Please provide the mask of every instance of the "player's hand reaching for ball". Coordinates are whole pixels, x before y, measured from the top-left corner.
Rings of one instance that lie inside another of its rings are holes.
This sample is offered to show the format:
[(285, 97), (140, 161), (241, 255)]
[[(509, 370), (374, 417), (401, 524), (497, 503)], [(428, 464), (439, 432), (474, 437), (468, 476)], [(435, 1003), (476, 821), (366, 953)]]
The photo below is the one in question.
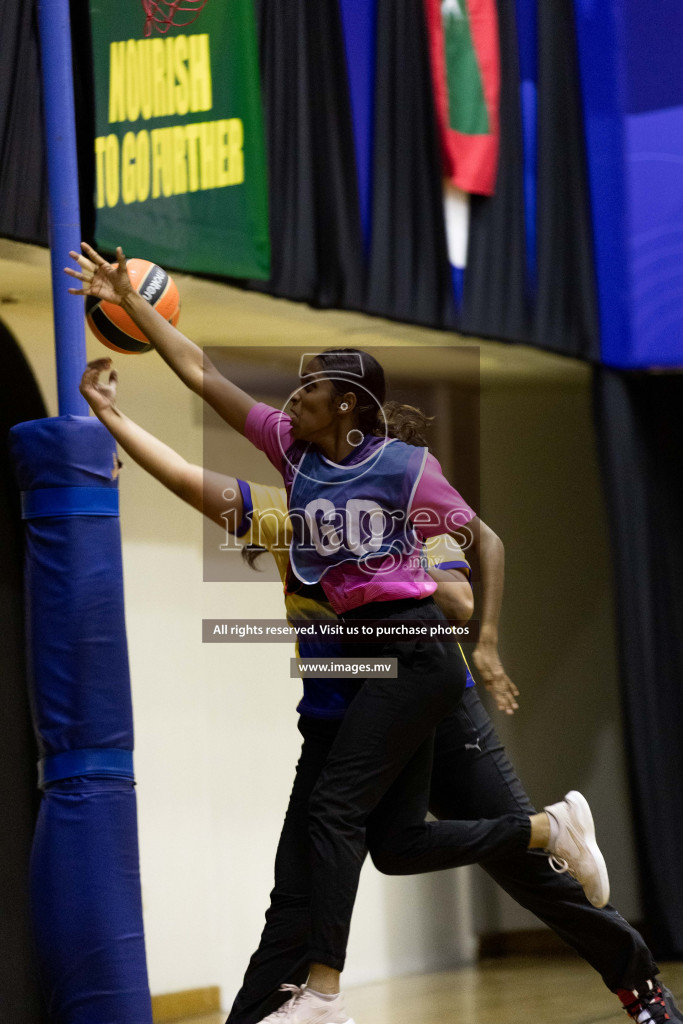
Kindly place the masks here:
[[(116, 403), (118, 376), (117, 372), (112, 366), (112, 360), (105, 357), (89, 362), (83, 374), (80, 385), (80, 392), (94, 412), (99, 417), (108, 411), (117, 412)], [(109, 378), (100, 380), (100, 375), (110, 369)]]
[(479, 643), (473, 653), (473, 662), (480, 673), (487, 689), (491, 694), (498, 709), (510, 715), (519, 707), (516, 699), (519, 695), (519, 690), (506, 674), (498, 654), (497, 645), (485, 641)]
[(115, 263), (109, 264), (87, 243), (81, 242), (81, 254), (71, 250), (69, 255), (79, 266), (80, 270), (75, 270), (69, 267), (64, 268), (66, 274), (81, 282), (82, 287), (68, 289), (71, 294), (97, 297), (118, 305), (122, 305), (126, 297), (134, 291), (126, 267), (126, 259), (120, 246), (116, 251), (117, 259)]

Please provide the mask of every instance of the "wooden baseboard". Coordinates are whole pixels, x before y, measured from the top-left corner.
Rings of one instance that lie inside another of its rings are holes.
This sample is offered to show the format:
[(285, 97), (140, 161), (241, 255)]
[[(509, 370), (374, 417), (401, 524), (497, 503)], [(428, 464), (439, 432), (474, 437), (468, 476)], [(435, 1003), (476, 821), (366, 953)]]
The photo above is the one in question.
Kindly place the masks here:
[(576, 953), (552, 931), (548, 929), (532, 929), (501, 932), (479, 936), (479, 958), (494, 958), (508, 956), (542, 956), (553, 957), (570, 956), (577, 957)]
[(204, 988), (181, 991), (173, 993), (152, 996), (152, 1012), (154, 1024), (164, 1024), (186, 1018), (220, 1011), (220, 991), (218, 985)]

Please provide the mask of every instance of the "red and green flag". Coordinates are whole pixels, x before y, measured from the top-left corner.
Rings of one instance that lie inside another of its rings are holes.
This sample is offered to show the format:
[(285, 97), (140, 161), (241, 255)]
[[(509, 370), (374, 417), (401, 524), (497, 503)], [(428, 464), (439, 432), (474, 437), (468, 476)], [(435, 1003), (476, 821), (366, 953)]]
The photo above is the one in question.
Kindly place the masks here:
[(454, 185), (465, 192), (492, 195), (495, 187), (499, 141), (500, 60), (497, 14), (495, 0), (424, 0), (429, 35), (432, 76), (445, 173)]

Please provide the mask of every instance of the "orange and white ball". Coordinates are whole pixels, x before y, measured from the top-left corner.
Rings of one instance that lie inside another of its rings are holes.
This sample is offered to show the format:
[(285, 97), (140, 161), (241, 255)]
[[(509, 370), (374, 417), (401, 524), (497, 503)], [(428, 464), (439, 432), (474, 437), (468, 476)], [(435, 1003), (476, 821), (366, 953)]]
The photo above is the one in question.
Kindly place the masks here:
[[(116, 352), (128, 354), (139, 354), (149, 351), (152, 347), (145, 336), (121, 307), (93, 296), (87, 296), (85, 304), (86, 319), (91, 330), (102, 344)], [(127, 271), (134, 288), (167, 320), (174, 326), (178, 323), (180, 311), (180, 301), (177, 287), (171, 276), (161, 267), (147, 260), (133, 258), (127, 261)]]

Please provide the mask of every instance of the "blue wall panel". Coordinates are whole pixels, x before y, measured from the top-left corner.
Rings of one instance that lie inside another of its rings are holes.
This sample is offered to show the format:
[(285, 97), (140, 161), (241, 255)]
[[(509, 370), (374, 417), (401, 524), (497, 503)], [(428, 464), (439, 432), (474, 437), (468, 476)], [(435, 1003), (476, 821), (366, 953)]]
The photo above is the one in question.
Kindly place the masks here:
[(683, 367), (683, 85), (680, 44), (683, 37), (683, 4), (670, 0), (648, 6), (633, 0), (574, 0), (580, 63), (600, 311), (602, 362), (617, 368)]

